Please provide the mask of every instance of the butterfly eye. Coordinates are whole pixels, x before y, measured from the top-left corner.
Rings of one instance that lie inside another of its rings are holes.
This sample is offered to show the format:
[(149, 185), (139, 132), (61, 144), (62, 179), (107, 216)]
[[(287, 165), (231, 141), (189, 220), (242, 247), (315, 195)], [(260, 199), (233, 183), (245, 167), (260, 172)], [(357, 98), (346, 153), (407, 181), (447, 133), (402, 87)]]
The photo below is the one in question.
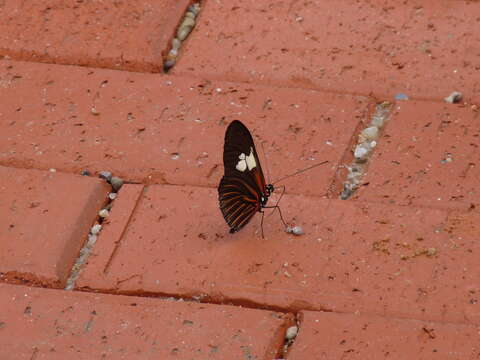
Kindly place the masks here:
[(272, 184), (268, 184), (267, 186), (266, 184), (266, 190), (267, 196), (270, 196), (272, 192), (273, 194), (274, 190), (274, 186)]

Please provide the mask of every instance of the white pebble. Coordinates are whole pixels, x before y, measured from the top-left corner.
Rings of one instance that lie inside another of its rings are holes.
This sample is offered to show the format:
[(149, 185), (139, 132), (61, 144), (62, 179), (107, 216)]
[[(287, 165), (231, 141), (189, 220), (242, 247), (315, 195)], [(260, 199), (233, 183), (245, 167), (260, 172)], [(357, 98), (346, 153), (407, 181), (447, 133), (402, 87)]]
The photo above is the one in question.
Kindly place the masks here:
[(298, 327), (296, 326), (292, 326), (287, 329), (286, 334), (285, 336), (286, 340), (292, 340), (297, 336), (298, 332)]
[(117, 193), (110, 193), (109, 192), (108, 197), (110, 200), (114, 200), (117, 196)]
[(185, 14), (185, 18), (188, 18), (186, 17), (194, 19), (196, 18), (196, 14), (190, 11), (187, 11)]
[(181, 41), (179, 39), (175, 38), (173, 38), (172, 41), (172, 49), (178, 50), (181, 46)]
[(370, 148), (368, 144), (364, 143), (357, 145), (354, 152), (354, 157), (358, 160), (362, 161), (366, 160), (368, 155), (370, 151)]
[(194, 13), (192, 14), (198, 15), (198, 12), (199, 14), (201, 7), (200, 9), (200, 4), (198, 3), (194, 3), (196, 4), (192, 4), (189, 8), (188, 11)]
[(364, 129), (361, 133), (361, 134), (365, 139), (366, 140), (373, 140), (377, 139), (378, 135), (378, 127), (374, 126), (370, 126), (370, 127)]
[(180, 26), (177, 32), (177, 38), (182, 41), (186, 39), (190, 33), (192, 29), (192, 27), (186, 26), (188, 27), (184, 27)]
[(90, 233), (93, 235), (96, 235), (101, 231), (102, 227), (100, 224), (94, 224), (96, 225), (92, 226)]
[(383, 127), (385, 122), (385, 118), (382, 116), (374, 116), (371, 122), (372, 126), (374, 126), (378, 128), (382, 128)]
[(96, 243), (97, 239), (97, 235), (89, 234), (88, 237), (87, 247), (91, 247), (90, 248)]
[(99, 173), (99, 177), (107, 181), (110, 181), (112, 177), (112, 173), (108, 171), (102, 171)]
[(304, 234), (302, 227), (298, 226), (296, 226), (292, 227), (288, 226), (285, 231), (294, 235), (299, 236)]
[(109, 215), (109, 211), (107, 209), (103, 209), (99, 211), (99, 216), (103, 218), (107, 218)]
[(195, 20), (191, 17), (185, 17), (181, 25), (181, 27), (189, 27), (193, 28), (195, 25)]
[(448, 96), (449, 97), (444, 98), (445, 102), (450, 103), (457, 103), (461, 101), (463, 97), (462, 93), (455, 91)]

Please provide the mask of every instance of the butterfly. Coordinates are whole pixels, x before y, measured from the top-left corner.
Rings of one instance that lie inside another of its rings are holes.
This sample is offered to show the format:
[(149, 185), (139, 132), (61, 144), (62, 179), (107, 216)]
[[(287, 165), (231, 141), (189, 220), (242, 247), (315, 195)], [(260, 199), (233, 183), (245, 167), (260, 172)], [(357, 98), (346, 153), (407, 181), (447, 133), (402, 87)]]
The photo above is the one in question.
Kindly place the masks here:
[(224, 175), (221, 180), (218, 188), (219, 198), (219, 206), (225, 220), (230, 228), (230, 233), (235, 233), (244, 227), (253, 217), (258, 212), (262, 213), (262, 220), (261, 225), (263, 238), (263, 208), (274, 208), (278, 209), (282, 221), (286, 228), (286, 224), (283, 218), (278, 203), (274, 206), (267, 206), (268, 199), (274, 191), (274, 186), (266, 183), (252, 136), (246, 126), (238, 120), (234, 120), (229, 125), (225, 134), (225, 138), (223, 158), (224, 166)]

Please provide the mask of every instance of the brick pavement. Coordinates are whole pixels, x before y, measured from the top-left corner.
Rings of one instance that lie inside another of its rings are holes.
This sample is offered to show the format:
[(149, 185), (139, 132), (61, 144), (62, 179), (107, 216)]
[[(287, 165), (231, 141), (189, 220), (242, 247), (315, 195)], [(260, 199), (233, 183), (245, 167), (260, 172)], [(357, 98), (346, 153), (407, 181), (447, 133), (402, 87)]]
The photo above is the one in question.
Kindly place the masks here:
[[(479, 105), (480, 39), (474, 29), (480, 25), (480, 3), (473, 1), (440, 1), (426, 8), (421, 4), (373, 1), (363, 4), (341, 1), (335, 3), (203, 2), (192, 33), (182, 44), (175, 66), (166, 74), (161, 71), (188, 2), (36, 3), (5, 2), (1, 5), (0, 76), (0, 302), (0, 359), (100, 358), (105, 359), (366, 359), (477, 359), (480, 355), (479, 191), (480, 139)], [(328, 164), (283, 181), (287, 191), (280, 204), (287, 223), (303, 227), (302, 237), (284, 233), (278, 214), (266, 215), (262, 240), (259, 214), (240, 232), (231, 236), (219, 210), (216, 187), (223, 172), (222, 157), (223, 136), (227, 123), (238, 118), (252, 130), (267, 178), (273, 180), (327, 159)], [(386, 120), (357, 191), (347, 200), (339, 199), (360, 131), (372, 121), (377, 103), (389, 102)], [(97, 176), (100, 171), (111, 171), (126, 182), (111, 201), (112, 187)], [(444, 103), (443, 99), (456, 89), (464, 94), (459, 104)]]

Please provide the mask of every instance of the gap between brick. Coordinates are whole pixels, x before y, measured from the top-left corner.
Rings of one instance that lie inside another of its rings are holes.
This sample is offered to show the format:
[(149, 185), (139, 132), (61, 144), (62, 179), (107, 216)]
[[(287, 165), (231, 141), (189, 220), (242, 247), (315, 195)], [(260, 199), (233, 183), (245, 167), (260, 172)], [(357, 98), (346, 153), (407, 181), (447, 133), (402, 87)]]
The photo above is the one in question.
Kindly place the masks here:
[(342, 182), (343, 188), (339, 196), (341, 200), (346, 200), (352, 196), (360, 186), (364, 185), (362, 181), (367, 172), (370, 160), (379, 141), (380, 141), (383, 130), (390, 116), (394, 104), (384, 100), (383, 102), (377, 103), (368, 123), (361, 131), (355, 133), (354, 138), (358, 139), (354, 142), (353, 149), (348, 150), (350, 156), (353, 151), (353, 158), (348, 165), (341, 165), (347, 172), (345, 177)]
[[(108, 194), (106, 202), (95, 218), (93, 225), (90, 229), (86, 241), (80, 250), (78, 257), (76, 258), (71, 270), (70, 269), (70, 274), (66, 281), (65, 290), (73, 290), (75, 287), (75, 283), (83, 267), (87, 261), (101, 231), (103, 222), (107, 219), (114, 204), (114, 201), (118, 195), (119, 192), (124, 183), (122, 179), (112, 176), (112, 173), (105, 171), (100, 171), (99, 176), (112, 186), (112, 191)], [(115, 185), (113, 181), (117, 182)]]

